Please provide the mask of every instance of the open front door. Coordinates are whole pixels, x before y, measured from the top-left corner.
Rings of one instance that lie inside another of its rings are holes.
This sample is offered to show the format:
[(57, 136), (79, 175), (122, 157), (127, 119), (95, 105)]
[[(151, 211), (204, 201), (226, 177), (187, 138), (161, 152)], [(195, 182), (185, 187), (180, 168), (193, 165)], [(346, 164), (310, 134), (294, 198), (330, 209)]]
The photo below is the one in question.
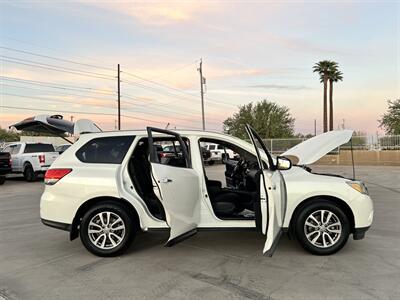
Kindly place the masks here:
[[(162, 129), (147, 127), (150, 155), (150, 159), (152, 175), (156, 191), (164, 208), (166, 216), (166, 221), (170, 228), (170, 236), (166, 246), (171, 246), (193, 235), (197, 232), (197, 226), (200, 220), (200, 204), (199, 197), (200, 193), (199, 182), (199, 176), (191, 167), (191, 160), (187, 145), (180, 135), (174, 132)], [(162, 152), (161, 147), (158, 143), (159, 142), (179, 144), (180, 151), (174, 154)], [(154, 136), (154, 132), (164, 134), (161, 136)]]
[[(261, 171), (260, 178), (260, 202), (261, 212), (260, 216), (261, 220), (258, 220), (261, 225), (262, 234), (266, 235), (266, 240), (263, 253), (272, 256), (273, 253), (282, 234), (282, 229), (286, 211), (287, 201), (285, 182), (279, 170), (277, 170), (270, 153), (257, 133), (251, 126), (246, 125), (246, 130), (256, 150), (258, 162)], [(262, 157), (264, 152), (268, 160), (268, 165), (263, 161)]]

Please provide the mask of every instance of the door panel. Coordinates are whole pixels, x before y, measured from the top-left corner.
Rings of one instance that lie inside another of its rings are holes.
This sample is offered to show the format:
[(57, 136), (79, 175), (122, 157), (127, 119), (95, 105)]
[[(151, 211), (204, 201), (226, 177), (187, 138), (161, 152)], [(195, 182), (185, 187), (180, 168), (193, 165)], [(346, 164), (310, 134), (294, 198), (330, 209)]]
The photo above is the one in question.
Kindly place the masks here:
[(265, 254), (272, 256), (273, 252), (274, 252), (280, 237), (282, 234), (282, 230), (286, 209), (286, 192), (283, 177), (279, 171), (274, 171), (264, 170), (264, 174), (263, 178), (266, 179), (264, 183), (267, 189), (268, 197), (271, 200), (263, 208), (263, 204), (261, 204), (262, 208), (267, 212), (267, 218), (265, 222), (263, 217), (263, 222), (267, 224), (266, 228), (263, 226), (263, 233), (267, 235), (267, 237), (263, 252)]
[[(262, 140), (254, 129), (247, 125), (246, 126), (246, 130), (256, 150), (259, 167), (261, 171), (260, 178), (260, 196), (261, 220), (257, 220), (261, 223), (261, 230), (264, 235), (266, 234), (266, 241), (264, 246), (263, 253), (272, 256), (280, 237), (282, 234), (282, 229), (286, 208), (286, 190), (283, 178), (279, 170), (275, 170), (272, 158)], [(263, 160), (261, 153), (265, 154), (267, 156), (268, 166), (267, 168)]]
[(186, 233), (194, 231), (193, 234), (194, 234), (200, 219), (199, 197), (200, 193), (199, 184), (199, 178), (195, 170), (186, 168), (173, 167), (156, 163), (151, 163), (153, 176), (159, 189), (161, 198), (160, 200), (166, 213), (166, 221), (170, 228), (170, 236), (166, 246), (171, 246), (176, 243), (175, 239), (180, 237)]
[[(162, 129), (147, 127), (149, 144), (151, 169), (156, 191), (160, 196), (160, 200), (164, 208), (166, 215), (166, 221), (170, 228), (170, 237), (165, 246), (171, 246), (195, 234), (197, 226), (200, 220), (200, 181), (197, 172), (191, 168), (191, 162), (187, 147), (180, 135), (174, 132)], [(185, 166), (176, 167), (160, 162), (167, 162), (160, 159), (155, 148), (153, 134), (160, 133), (164, 136), (171, 137), (179, 142), (185, 162)]]

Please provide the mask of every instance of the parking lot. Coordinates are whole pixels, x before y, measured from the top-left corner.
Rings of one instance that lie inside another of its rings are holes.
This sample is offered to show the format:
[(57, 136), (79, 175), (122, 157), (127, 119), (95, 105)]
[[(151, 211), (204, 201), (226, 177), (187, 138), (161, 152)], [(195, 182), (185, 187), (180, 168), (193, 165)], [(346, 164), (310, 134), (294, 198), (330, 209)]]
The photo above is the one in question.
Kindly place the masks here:
[[(39, 217), (39, 201), (44, 185), (41, 181), (30, 183), (18, 178), (9, 179), (0, 189), (0, 299), (73, 299), (77, 298), (116, 299), (120, 298), (139, 299), (298, 299), (400, 299), (400, 167), (357, 167), (357, 176), (366, 182), (375, 204), (375, 216), (373, 227), (368, 231), (365, 239), (360, 241), (350, 240), (338, 254), (326, 257), (313, 256), (306, 252), (295, 242), (283, 236), (273, 257), (262, 256), (264, 238), (259, 232), (200, 232), (193, 237), (170, 248), (163, 247), (169, 232), (153, 232), (139, 235), (127, 253), (121, 257), (111, 258), (100, 258), (92, 255), (84, 248), (79, 239), (70, 242), (68, 233), (47, 227), (41, 224)], [(350, 175), (351, 167), (319, 167), (315, 169)], [(212, 173), (220, 170), (223, 165), (208, 167)]]

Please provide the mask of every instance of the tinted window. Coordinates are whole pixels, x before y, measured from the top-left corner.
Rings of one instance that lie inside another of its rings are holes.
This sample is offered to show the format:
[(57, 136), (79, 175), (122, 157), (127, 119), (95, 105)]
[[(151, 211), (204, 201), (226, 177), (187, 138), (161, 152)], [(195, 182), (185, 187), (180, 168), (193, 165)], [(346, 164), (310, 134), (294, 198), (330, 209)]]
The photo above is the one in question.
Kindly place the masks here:
[(77, 151), (76, 155), (79, 160), (86, 163), (98, 163), (119, 164), (122, 162), (126, 154), (134, 139), (134, 136), (119, 136), (115, 137), (96, 138), (88, 142)]
[(215, 150), (215, 145), (209, 145), (209, 150)]
[[(157, 147), (157, 157), (158, 161), (156, 162), (163, 164), (178, 167), (187, 167), (185, 158), (182, 150), (180, 146), (179, 141), (174, 137), (169, 138), (164, 138), (160, 139), (154, 138), (153, 141), (153, 147)], [(183, 140), (189, 153), (190, 153), (189, 140), (185, 138)], [(159, 146), (164, 150), (158, 151)], [(162, 145), (167, 145), (163, 149)]]
[(30, 153), (47, 152), (53, 152), (55, 151), (53, 145), (51, 144), (26, 144), (26, 146), (24, 152), (25, 153)]
[(218, 144), (217, 149), (224, 149), (224, 146), (223, 145), (219, 145)]

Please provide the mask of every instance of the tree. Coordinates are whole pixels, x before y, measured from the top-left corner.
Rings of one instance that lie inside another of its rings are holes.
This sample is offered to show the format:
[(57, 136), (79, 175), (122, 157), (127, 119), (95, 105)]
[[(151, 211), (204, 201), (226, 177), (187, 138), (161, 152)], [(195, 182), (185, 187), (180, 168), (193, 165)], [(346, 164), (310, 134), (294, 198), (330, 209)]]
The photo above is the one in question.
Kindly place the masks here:
[(378, 125), (385, 130), (386, 134), (393, 135), (400, 135), (400, 99), (398, 99), (393, 101), (389, 100), (388, 102), (388, 106), (389, 106), (387, 111), (382, 117), (382, 119), (378, 120), (380, 124)]
[(323, 132), (327, 132), (327, 101), (327, 88), (329, 71), (334, 67), (337, 66), (337, 63), (328, 60), (324, 60), (317, 63), (313, 66), (313, 72), (315, 72), (319, 74), (322, 82), (324, 86), (323, 89)]
[(291, 115), (288, 108), (266, 100), (262, 100), (261, 102), (251, 103), (245, 105), (239, 106), (239, 111), (232, 116), (226, 119), (223, 123), (225, 132), (227, 133), (243, 139), (248, 139), (245, 127), (246, 124), (250, 124), (263, 138), (279, 138), (292, 137), (294, 132), (294, 122), (295, 120)]
[(338, 69), (337, 63), (336, 65), (332, 65), (328, 72), (329, 86), (329, 131), (333, 130), (333, 103), (333, 83), (336, 82), (341, 81), (343, 80), (343, 76), (342, 71), (341, 73)]
[(14, 132), (5, 130), (0, 128), (0, 142), (6, 142), (19, 141), (19, 134)]

